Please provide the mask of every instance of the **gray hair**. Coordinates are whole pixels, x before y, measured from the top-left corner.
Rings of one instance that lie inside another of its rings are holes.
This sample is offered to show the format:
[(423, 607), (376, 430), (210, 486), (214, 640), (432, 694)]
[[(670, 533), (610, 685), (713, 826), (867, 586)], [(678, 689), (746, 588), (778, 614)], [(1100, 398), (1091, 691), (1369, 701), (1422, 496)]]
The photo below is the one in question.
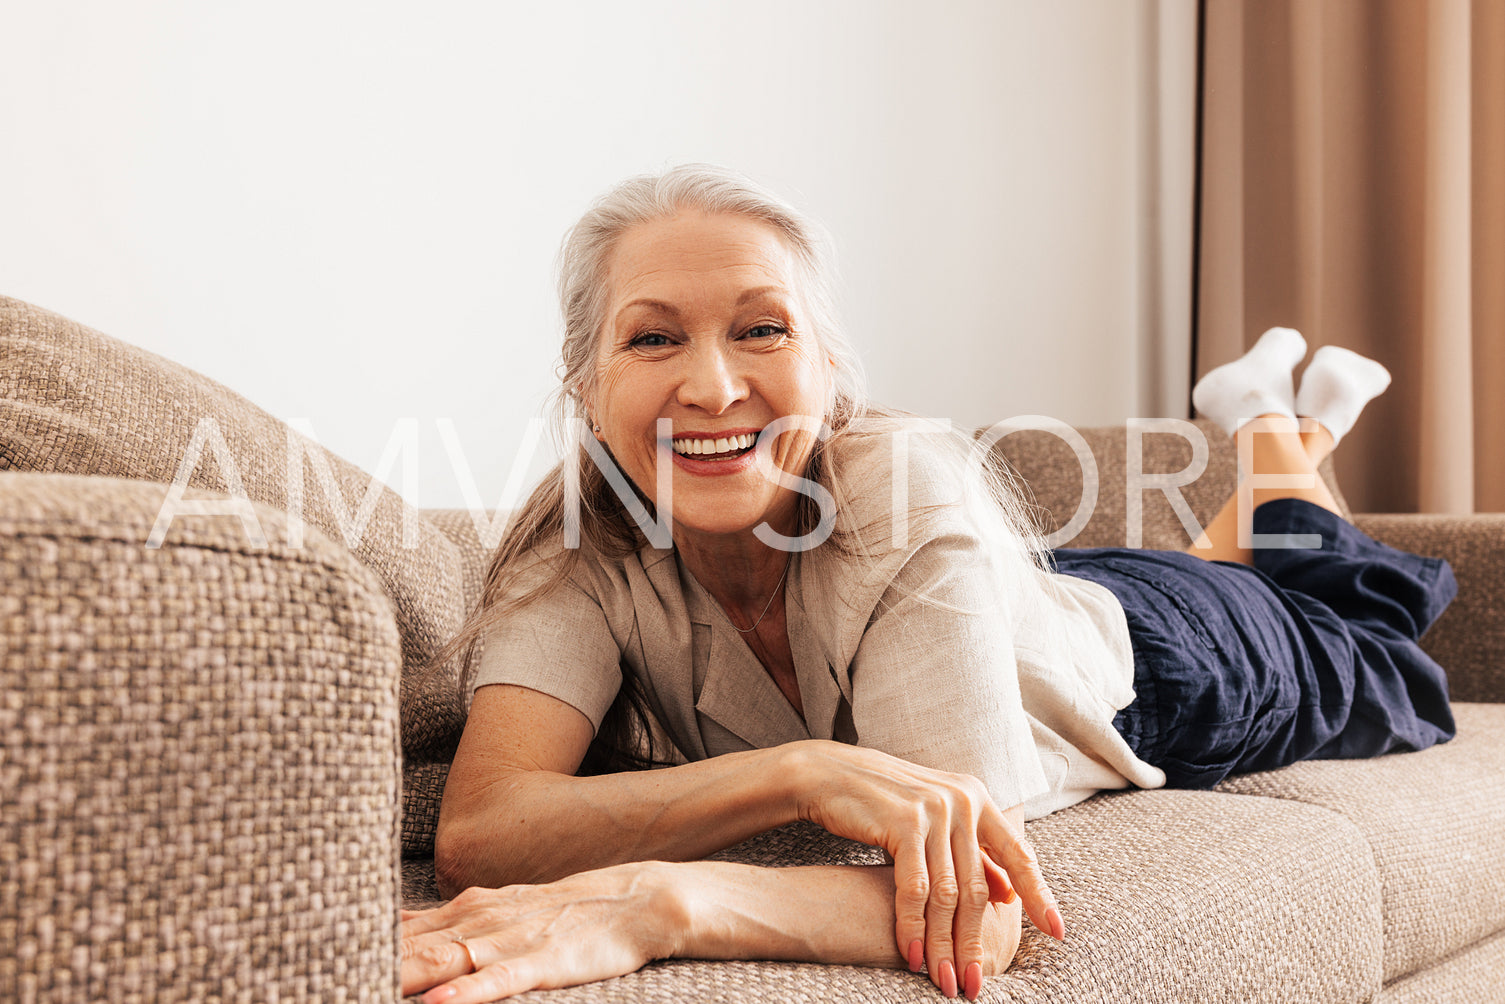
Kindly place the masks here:
[(596, 378), (595, 363), (607, 305), (607, 279), (612, 256), (623, 235), (634, 227), (672, 217), (688, 209), (761, 221), (774, 229), (795, 258), (802, 295), (820, 346), (835, 362), (834, 394), (826, 419), (834, 430), (845, 426), (866, 408), (865, 382), (859, 360), (837, 317), (828, 237), (818, 225), (760, 185), (735, 171), (709, 164), (685, 164), (659, 174), (637, 176), (620, 183), (598, 199), (566, 234), (557, 258), (558, 290), (564, 329), (559, 376), (562, 382), (555, 399), (556, 418), (564, 422), (583, 417)]
[[(557, 259), (558, 286), (564, 330), (554, 410), (566, 453), (512, 517), (487, 569), (480, 599), (460, 630), (429, 663), (428, 671), (438, 672), (458, 658), (464, 687), (471, 681), (481, 638), (517, 609), (561, 584), (580, 560), (580, 549), (553, 547), (552, 540), (563, 538), (571, 481), (583, 516), (579, 527), (589, 552), (609, 559), (633, 553), (646, 543), (641, 531), (576, 437), (595, 387), (599, 343), (604, 330), (610, 261), (623, 235), (635, 227), (691, 210), (756, 219), (774, 228), (794, 256), (801, 295), (820, 348), (834, 360), (833, 394), (825, 418), (832, 435), (814, 444), (806, 476), (828, 485), (837, 501), (850, 496), (844, 473), (825, 454), (903, 420), (902, 413), (868, 404), (860, 363), (836, 316), (828, 237), (815, 223), (747, 177), (717, 166), (693, 164), (626, 180), (598, 199), (566, 234)], [(1044, 551), (1039, 533), (1023, 507), (1005, 466), (970, 463), (977, 458), (971, 436), (957, 432), (933, 440), (932, 460), (969, 473), (957, 475), (968, 520), (1004, 554), (1026, 559), (1002, 563), (1009, 575), (1039, 571)], [(581, 769), (591, 771), (661, 765), (641, 680), (625, 673), (622, 687)], [(831, 544), (852, 556), (882, 542), (882, 526), (833, 534)], [(809, 495), (800, 494), (799, 532), (809, 532), (819, 518)]]

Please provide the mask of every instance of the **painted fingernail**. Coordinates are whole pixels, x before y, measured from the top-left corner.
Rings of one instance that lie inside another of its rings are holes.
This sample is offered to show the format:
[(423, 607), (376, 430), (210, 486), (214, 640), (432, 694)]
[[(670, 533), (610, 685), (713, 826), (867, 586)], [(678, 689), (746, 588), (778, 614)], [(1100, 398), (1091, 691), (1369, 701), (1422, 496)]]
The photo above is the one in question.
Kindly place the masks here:
[(980, 963), (974, 962), (967, 966), (965, 971), (964, 990), (967, 1000), (975, 1001), (980, 993), (982, 981), (982, 976)]
[(938, 967), (939, 971), (939, 985), (942, 992), (947, 998), (954, 998), (958, 991), (956, 975), (953, 962), (948, 959), (940, 962)]
[(908, 950), (907, 961), (910, 972), (918, 972), (923, 962), (923, 942), (917, 938), (910, 945)]
[(1047, 908), (1046, 914), (1046, 918), (1050, 928), (1049, 932), (1057, 941), (1064, 940), (1065, 931), (1064, 922), (1059, 912), (1055, 907)]

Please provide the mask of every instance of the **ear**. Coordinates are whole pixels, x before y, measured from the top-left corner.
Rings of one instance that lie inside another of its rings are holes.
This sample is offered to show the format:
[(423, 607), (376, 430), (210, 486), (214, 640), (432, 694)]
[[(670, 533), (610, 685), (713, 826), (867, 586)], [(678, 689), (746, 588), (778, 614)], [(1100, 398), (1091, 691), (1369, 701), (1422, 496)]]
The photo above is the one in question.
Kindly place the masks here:
[(569, 397), (579, 402), (581, 417), (594, 436), (599, 440), (605, 442), (595, 417), (594, 397), (582, 389), (576, 388), (568, 392)]

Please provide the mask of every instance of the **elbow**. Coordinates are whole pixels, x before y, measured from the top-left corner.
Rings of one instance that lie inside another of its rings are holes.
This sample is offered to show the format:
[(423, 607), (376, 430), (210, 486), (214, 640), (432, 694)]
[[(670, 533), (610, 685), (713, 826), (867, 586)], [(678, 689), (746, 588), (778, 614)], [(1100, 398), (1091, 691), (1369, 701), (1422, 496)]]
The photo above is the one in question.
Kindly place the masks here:
[(434, 852), (434, 870), (439, 893), (446, 899), (451, 899), (465, 889), (477, 883), (474, 878), (476, 855), (464, 826), (441, 817), (435, 837)]
[(509, 874), (514, 870), (506, 852), (513, 842), (493, 818), (489, 826), (478, 813), (461, 811), (447, 802), (441, 810), (434, 841), (434, 870), (439, 893), (448, 900), (473, 886), (499, 887), (521, 880)]
[(437, 825), (434, 846), (434, 866), (438, 889), (445, 898), (451, 898), (468, 888), (479, 886), (490, 888), (540, 880), (529, 868), (530, 834), (498, 807), (513, 804), (519, 795), (518, 777), (502, 779), (489, 787), (483, 798), (459, 798), (447, 789)]

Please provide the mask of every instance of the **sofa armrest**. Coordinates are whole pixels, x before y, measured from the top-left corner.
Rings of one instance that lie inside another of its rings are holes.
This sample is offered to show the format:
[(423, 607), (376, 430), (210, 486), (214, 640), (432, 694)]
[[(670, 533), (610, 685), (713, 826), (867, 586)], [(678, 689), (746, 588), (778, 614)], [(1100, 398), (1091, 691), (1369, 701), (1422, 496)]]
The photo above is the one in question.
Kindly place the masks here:
[(1458, 596), (1423, 639), (1423, 646), (1448, 672), (1451, 697), (1456, 701), (1505, 702), (1505, 661), (1500, 657), (1505, 648), (1505, 512), (1462, 515), (1426, 514), (1358, 514), (1353, 518), (1358, 527), (1374, 538), (1399, 549), (1448, 560), (1460, 585)]
[(398, 819), (400, 767), (398, 694), (403, 652), (389, 601), (374, 575), (326, 537), (309, 531), (302, 547), (289, 549), (279, 512), (255, 506), (271, 547), (254, 547), (235, 516), (178, 516), (159, 549), (144, 546), (167, 490), (161, 485), (112, 477), (0, 472), (0, 925), (0, 996), (8, 1000), (397, 1000)]

